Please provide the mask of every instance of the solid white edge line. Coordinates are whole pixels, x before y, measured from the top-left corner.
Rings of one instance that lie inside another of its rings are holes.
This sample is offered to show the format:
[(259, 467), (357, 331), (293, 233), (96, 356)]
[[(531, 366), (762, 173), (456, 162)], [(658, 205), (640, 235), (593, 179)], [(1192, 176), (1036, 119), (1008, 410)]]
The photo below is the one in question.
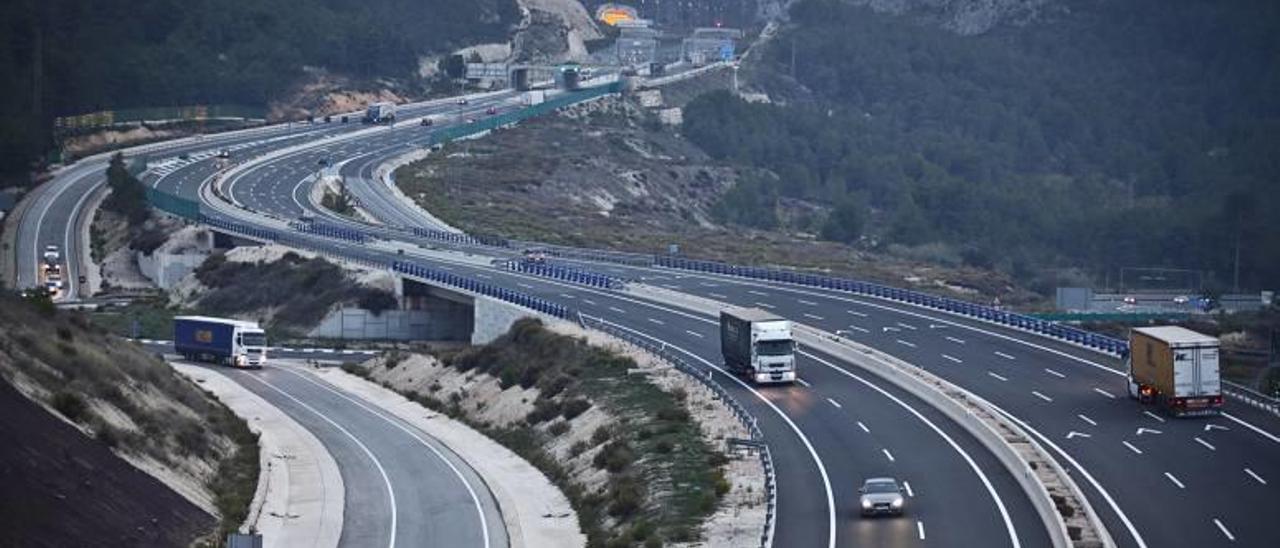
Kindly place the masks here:
[[(439, 449), (428, 443), (413, 431), (379, 411), (367, 406), (362, 402), (318, 381), (290, 369), (280, 369), (352, 403), (400, 430), (416, 440), (422, 445), (434, 453), (440, 460), (446, 464), (467, 490), (477, 511), (479, 517), (484, 545), (487, 548), (491, 545), (487, 519), (484, 514), (484, 509), (475, 490), (454, 463), (442, 453)], [(462, 460), (462, 455), (456, 455)]]
[[(828, 510), (828, 548), (835, 548), (836, 542), (836, 520), (834, 496), (829, 477), (824, 464), (810, 441), (796, 424), (775, 404), (754, 388), (735, 376), (697, 355), (679, 346), (674, 345), (666, 341), (601, 318), (603, 322), (645, 338), (660, 342), (700, 362), (730, 379), (751, 393), (776, 413), (790, 428), (797, 435), (815, 463), (822, 479), (826, 496), (826, 502)], [(775, 517), (779, 513), (775, 505)]]
[(1013, 547), (1020, 548), (1021, 544), (1011, 518), (1005, 505), (990, 480), (969, 454), (943, 430), (917, 410), (893, 394), (861, 377), (811, 353), (802, 350), (800, 353), (844, 375), (856, 380), (869, 387), (898, 404), (925, 424), (937, 434), (949, 445), (954, 449), (977, 475), (996, 505), (1003, 519)]
[(382, 477), (388, 493), (388, 497), (391, 507), (389, 548), (394, 548), (396, 543), (397, 521), (398, 510), (392, 485), (382, 464), (367, 446), (348, 430), (327, 416), (311, 406), (272, 384), (253, 375), (243, 375), (243, 377), (256, 381), (279, 393), (329, 423), (357, 444), (366, 455), (374, 464)]
[(1033, 435), (1055, 452), (1071, 466), (1076, 469), (1103, 498), (1108, 505), (1124, 525), (1139, 548), (1147, 548), (1145, 542), (1128, 516), (1124, 513), (1111, 495), (1092, 474), (1070, 455), (1050, 439), (1026, 423), (1003, 409), (980, 397), (974, 396), (976, 400), (994, 410)]

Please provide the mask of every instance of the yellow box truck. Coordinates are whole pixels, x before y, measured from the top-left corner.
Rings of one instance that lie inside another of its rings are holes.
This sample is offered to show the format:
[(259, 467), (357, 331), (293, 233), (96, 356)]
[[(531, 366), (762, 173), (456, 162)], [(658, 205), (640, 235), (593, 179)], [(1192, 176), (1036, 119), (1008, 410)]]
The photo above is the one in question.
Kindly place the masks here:
[(1220, 343), (1217, 338), (1205, 335), (1177, 326), (1133, 328), (1130, 335), (1130, 351), (1126, 364), (1128, 371), (1128, 394), (1141, 402), (1161, 405), (1177, 416), (1220, 415), (1223, 400), (1219, 370)]

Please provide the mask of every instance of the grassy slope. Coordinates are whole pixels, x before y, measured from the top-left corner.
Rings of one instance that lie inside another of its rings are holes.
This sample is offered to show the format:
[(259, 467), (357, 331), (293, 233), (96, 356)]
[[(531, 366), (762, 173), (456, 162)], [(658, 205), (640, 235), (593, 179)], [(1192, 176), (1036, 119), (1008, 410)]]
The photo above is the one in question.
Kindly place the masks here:
[[(461, 394), (407, 392), (406, 397), (467, 423), (521, 455), (545, 473), (569, 497), (592, 546), (629, 546), (634, 544), (696, 540), (700, 523), (713, 512), (720, 497), (730, 489), (720, 468), (725, 457), (703, 442), (698, 427), (684, 408), (679, 394), (670, 394), (626, 371), (637, 366), (631, 359), (589, 345), (584, 341), (551, 332), (535, 320), (521, 320), (505, 335), (487, 345), (442, 354), (442, 361), (461, 372), (483, 373), (499, 379), (504, 387), (539, 388), (540, 394), (527, 418), (512, 424), (483, 424), (469, 417), (471, 406)], [(569, 450), (574, 457), (595, 450), (591, 466), (609, 471), (608, 488), (591, 492), (578, 482), (568, 464), (553, 457), (544, 447), (556, 436), (560, 417), (572, 419), (591, 406), (599, 406), (618, 421), (595, 432), (589, 445), (577, 445)], [(349, 366), (350, 371), (368, 377), (370, 370)]]
[(24, 300), (10, 293), (0, 295), (0, 375), (31, 398), (53, 409), (123, 457), (135, 463), (149, 463), (202, 488), (203, 495), (220, 514), (222, 532), (235, 527), (243, 520), (257, 483), (259, 446), (244, 422), (195, 385), (175, 374), (166, 364), (131, 343), (124, 342), (91, 325), (87, 317), (77, 312), (55, 312), (49, 304)]

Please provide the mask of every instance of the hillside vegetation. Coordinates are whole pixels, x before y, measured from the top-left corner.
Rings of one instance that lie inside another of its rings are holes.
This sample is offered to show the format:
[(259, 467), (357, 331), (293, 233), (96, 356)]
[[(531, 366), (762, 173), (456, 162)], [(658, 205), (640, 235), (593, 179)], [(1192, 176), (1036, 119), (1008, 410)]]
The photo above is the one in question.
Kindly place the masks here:
[[(48, 300), (24, 299), (8, 292), (0, 295), (0, 377), (30, 399), (56, 413), (121, 459), (165, 482), (166, 488), (157, 484), (130, 490), (120, 499), (89, 502), (94, 493), (85, 493), (86, 505), (77, 511), (87, 521), (59, 533), (60, 527), (16, 535), (57, 545), (79, 545), (71, 540), (94, 530), (103, 536), (97, 540), (146, 538), (154, 533), (124, 528), (130, 523), (119, 515), (124, 509), (148, 507), (147, 497), (173, 501), (172, 511), (162, 515), (166, 520), (182, 518), (176, 526), (152, 524), (167, 534), (207, 534), (212, 531), (191, 531), (192, 521), (213, 525), (211, 518), (192, 519), (202, 511), (217, 517), (221, 523), (216, 539), (244, 520), (258, 480), (258, 441), (243, 422), (218, 401), (140, 347), (92, 327), (83, 313), (55, 311)], [(105, 471), (122, 469), (118, 463), (102, 463), (102, 452), (87, 451), (74, 468), (100, 466)], [(83, 446), (50, 429), (50, 443), (72, 447)], [(103, 485), (140, 484), (136, 479), (102, 476)], [(68, 495), (56, 492), (26, 493), (35, 500)], [(32, 451), (40, 452), (41, 439), (26, 439)], [(37, 520), (16, 525), (35, 528), (41, 521)], [(169, 488), (179, 492), (187, 500), (180, 502)], [(59, 534), (67, 535), (67, 543), (56, 542)], [(41, 489), (54, 490), (54, 483), (47, 483)], [(51, 474), (79, 473), (69, 469)]]
[(510, 331), (487, 345), (439, 352), (434, 360), (394, 353), (361, 366), (346, 366), (345, 370), (378, 381), (424, 406), (464, 422), (520, 455), (540, 470), (568, 497), (591, 547), (658, 546), (699, 540), (704, 524), (733, 488), (724, 471), (729, 458), (708, 443), (688, 407), (692, 398), (689, 391), (659, 382), (668, 373), (651, 370), (635, 374), (640, 365), (631, 357), (552, 330), (533, 318), (515, 321)]
[(264, 105), (279, 98), (312, 67), (367, 80), (384, 77), (409, 79), (416, 70), (420, 55), (446, 51), (483, 41), (504, 41), (519, 17), (515, 0), (182, 0), (85, 1), (79, 0), (17, 0), (8, 4), (0, 31), (0, 87), (6, 100), (0, 107), (0, 155), (4, 174), (20, 172), (29, 160), (48, 148), (52, 117), (115, 108), (209, 104)]
[(780, 198), (799, 198), (836, 207), (820, 231), (828, 239), (852, 241), (869, 234), (881, 242), (912, 246), (940, 242), (973, 266), (991, 265), (1026, 277), (1045, 267), (1083, 267), (1098, 278), (1121, 266), (1166, 266), (1207, 270), (1219, 288), (1231, 284), (1237, 245), (1241, 286), (1257, 288), (1280, 278), (1280, 197), (1274, 181), (1280, 166), (1280, 36), (1280, 3), (1198, 0), (1109, 2), (1086, 0), (1060, 2), (1066, 8), (1026, 25), (1002, 25), (978, 36), (962, 36), (911, 17), (888, 15), (835, 0), (802, 0), (792, 8), (792, 24), (772, 44), (757, 71), (773, 96), (789, 106), (749, 104), (724, 93), (708, 95), (687, 106), (683, 133), (721, 161), (769, 168), (779, 179), (752, 181), (727, 194), (718, 211), (721, 219), (761, 227), (776, 225), (775, 206)]

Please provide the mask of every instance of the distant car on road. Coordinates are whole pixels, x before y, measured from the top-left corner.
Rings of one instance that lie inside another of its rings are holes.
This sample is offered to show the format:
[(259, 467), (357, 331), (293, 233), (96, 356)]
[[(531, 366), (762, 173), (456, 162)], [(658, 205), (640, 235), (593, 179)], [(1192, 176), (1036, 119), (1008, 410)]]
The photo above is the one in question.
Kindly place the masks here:
[(421, 125), (424, 126), (432, 126), (433, 124), (433, 120), (429, 117), (424, 117), (421, 121)]
[(457, 99), (457, 104), (460, 105), (468, 105), (469, 103), (468, 99), (465, 98), (465, 97)]
[(231, 157), (231, 153), (229, 149), (221, 149), (218, 153), (217, 157), (221, 159), (227, 159)]
[(178, 159), (181, 160), (185, 161), (190, 159), (190, 155), (186, 153), (183, 153), (179, 154)]
[(1173, 297), (1173, 302), (1176, 304), (1187, 304), (1190, 300), (1188, 296), (1182, 295)]
[(1127, 296), (1123, 298), (1123, 302), (1126, 304), (1133, 305), (1137, 304), (1137, 300), (1135, 297), (1131, 296)]
[(863, 516), (872, 516), (885, 514), (890, 515), (903, 515), (905, 508), (905, 498), (902, 494), (902, 489), (894, 478), (884, 477), (868, 478), (859, 490), (861, 514)]
[(493, 106), (490, 106), (485, 112), (489, 115), (496, 115), (497, 113), (497, 108)]

